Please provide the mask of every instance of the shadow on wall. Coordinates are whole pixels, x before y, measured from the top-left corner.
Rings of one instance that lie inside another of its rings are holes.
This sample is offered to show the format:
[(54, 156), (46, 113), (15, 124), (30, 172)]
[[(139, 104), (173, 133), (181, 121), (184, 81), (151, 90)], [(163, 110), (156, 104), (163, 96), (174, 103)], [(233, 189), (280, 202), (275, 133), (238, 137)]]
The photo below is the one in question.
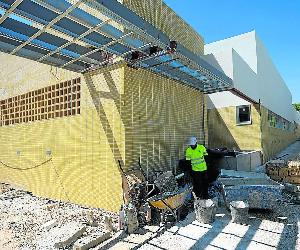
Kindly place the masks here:
[[(94, 74), (88, 74), (84, 75), (85, 81), (89, 90), (93, 105), (96, 109), (100, 125), (104, 131), (104, 136), (107, 141), (107, 145), (112, 153), (112, 160), (117, 167), (120, 160), (122, 168), (126, 171), (138, 167), (139, 158), (141, 163), (143, 170), (151, 175), (155, 171), (175, 170), (178, 160), (184, 157), (184, 152), (186, 141), (191, 135), (197, 136), (199, 140), (204, 140), (203, 115), (203, 108), (204, 102), (202, 93), (172, 80), (145, 70), (134, 70), (125, 66), (124, 73), (121, 69), (123, 66), (119, 64), (111, 68), (104, 69)], [(116, 79), (119, 69), (121, 70), (117, 80)]]
[(259, 105), (251, 104), (251, 111), (252, 123), (245, 125), (237, 125), (236, 120), (236, 107), (234, 106), (227, 107), (221, 108), (213, 108), (208, 110), (208, 120), (209, 142), (209, 148), (224, 147), (236, 150), (261, 150), (261, 146), (260, 109)]
[(240, 148), (237, 142), (232, 134), (230, 128), (229, 130), (228, 126), (219, 112), (218, 109), (214, 108), (215, 109), (210, 109), (206, 112), (208, 112), (208, 147), (211, 148), (220, 148), (225, 147), (229, 149), (240, 150)]
[(84, 75), (85, 80), (92, 98), (93, 103), (96, 108), (97, 113), (101, 124), (105, 132), (106, 137), (111, 150), (113, 153), (115, 163), (118, 165), (120, 160), (121, 166), (124, 166), (124, 162), (122, 158), (121, 152), (118, 145), (111, 126), (105, 111), (103, 103), (101, 102), (101, 98), (104, 98), (113, 100), (115, 105), (117, 108), (120, 116), (121, 116), (120, 105), (120, 95), (110, 73), (108, 72), (102, 72), (110, 92), (97, 91), (92, 79), (91, 75)]

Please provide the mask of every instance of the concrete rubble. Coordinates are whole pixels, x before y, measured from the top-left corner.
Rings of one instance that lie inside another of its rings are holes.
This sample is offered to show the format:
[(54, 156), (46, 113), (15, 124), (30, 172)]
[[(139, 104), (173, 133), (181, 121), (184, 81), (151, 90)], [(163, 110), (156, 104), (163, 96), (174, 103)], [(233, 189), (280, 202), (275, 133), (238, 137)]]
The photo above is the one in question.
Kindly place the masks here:
[(82, 236), (86, 230), (86, 227), (73, 222), (74, 223), (69, 223), (64, 225), (60, 228), (59, 229), (59, 233), (55, 240), (54, 247), (59, 248), (68, 248), (68, 247)]
[[(90, 243), (95, 246), (108, 237), (105, 222), (105, 217), (109, 217), (112, 227), (116, 228), (118, 220), (117, 214), (100, 209), (88, 208), (66, 202), (61, 202), (34, 196), (30, 192), (22, 191), (9, 185), (0, 183), (0, 249), (16, 249), (27, 250), (31, 249), (50, 250), (61, 248), (68, 249), (73, 249), (74, 244), (79, 242), (80, 238), (84, 244), (78, 244), (79, 249), (88, 249), (84, 247)], [(91, 239), (95, 236), (95, 240)]]
[(42, 230), (46, 230), (47, 231), (54, 227), (58, 225), (58, 221), (56, 220), (52, 220), (50, 221), (49, 221), (42, 225), (41, 228)]
[(111, 237), (111, 233), (109, 232), (98, 232), (100, 233), (95, 233), (87, 236), (75, 242), (74, 245), (73, 249), (76, 250), (84, 250), (89, 249), (95, 247), (101, 243), (105, 241)]

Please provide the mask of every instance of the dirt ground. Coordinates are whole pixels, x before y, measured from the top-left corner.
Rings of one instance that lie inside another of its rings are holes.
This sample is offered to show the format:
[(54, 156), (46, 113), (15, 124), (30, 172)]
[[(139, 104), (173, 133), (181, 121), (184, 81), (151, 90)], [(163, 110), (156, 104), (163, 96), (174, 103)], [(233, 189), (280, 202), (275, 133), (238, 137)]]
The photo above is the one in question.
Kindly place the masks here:
[[(223, 208), (218, 209), (215, 222), (211, 224), (201, 224), (196, 220), (194, 212), (190, 212), (184, 220), (168, 227), (152, 226), (147, 226), (134, 234), (128, 235), (121, 231), (114, 234), (112, 238), (93, 249), (208, 249), (300, 249), (299, 230), (300, 206), (290, 202), (290, 198), (286, 193), (273, 211), (251, 211), (248, 225), (241, 225), (232, 223), (230, 213)], [(1, 184), (0, 199), (0, 249), (31, 249), (54, 249), (55, 238), (60, 227), (69, 223), (76, 223), (86, 226), (86, 235), (107, 230), (104, 221), (104, 216), (110, 216), (115, 227), (117, 223), (117, 215), (98, 209), (85, 208), (74, 204), (55, 201), (35, 196), (28, 192), (14, 189), (9, 185)], [(45, 231), (42, 227), (49, 220), (57, 220), (57, 226)], [(96, 225), (90, 226), (91, 216)], [(66, 249), (74, 249), (72, 245)]]
[[(68, 225), (72, 226), (76, 225), (86, 227), (86, 231), (85, 235), (97, 232), (107, 232), (104, 220), (105, 216), (112, 218), (114, 227), (117, 223), (117, 215), (100, 209), (85, 208), (74, 204), (63, 202), (55, 201), (35, 196), (28, 192), (16, 189), (9, 185), (5, 184), (0, 184), (0, 250), (12, 249), (14, 250), (21, 249), (42, 249), (40, 250), (54, 249), (54, 244), (59, 233), (58, 228)], [(48, 230), (43, 229), (43, 226), (46, 222), (56, 220), (56, 226)]]

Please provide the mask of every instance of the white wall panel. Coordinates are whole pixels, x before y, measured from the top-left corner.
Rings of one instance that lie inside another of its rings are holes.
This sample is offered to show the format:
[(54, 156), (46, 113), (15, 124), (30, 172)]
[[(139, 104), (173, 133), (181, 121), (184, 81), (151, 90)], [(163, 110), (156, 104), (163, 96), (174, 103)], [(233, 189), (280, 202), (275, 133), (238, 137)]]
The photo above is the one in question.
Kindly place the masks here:
[(221, 108), (233, 106), (248, 105), (251, 103), (243, 99), (228, 91), (223, 91), (225, 92), (219, 92), (211, 94), (208, 95), (207, 102), (207, 107), (208, 109)]
[[(208, 62), (212, 61), (220, 66), (226, 75), (233, 79), (234, 87), (255, 101), (259, 102), (268, 109), (290, 121), (298, 120), (298, 116), (296, 115), (292, 106), (292, 97), (290, 92), (284, 81), (272, 61), (266, 49), (261, 41), (258, 37), (255, 31), (251, 31), (251, 32), (212, 43), (205, 46), (205, 54), (210, 55), (206, 58)], [(217, 107), (228, 107), (231, 101), (232, 106), (236, 105), (236, 98), (228, 99), (228, 95), (219, 93), (221, 95), (210, 95), (210, 99), (213, 105)], [(216, 58), (212, 59), (212, 55)]]

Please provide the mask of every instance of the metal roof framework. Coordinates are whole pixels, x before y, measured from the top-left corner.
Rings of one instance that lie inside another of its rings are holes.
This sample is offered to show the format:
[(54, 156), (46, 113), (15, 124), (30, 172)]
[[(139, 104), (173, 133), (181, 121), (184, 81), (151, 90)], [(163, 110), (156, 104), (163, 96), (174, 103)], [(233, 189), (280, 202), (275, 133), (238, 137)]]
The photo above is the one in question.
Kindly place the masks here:
[[(133, 67), (144, 68), (171, 78), (193, 87), (205, 93), (209, 93), (232, 89), (232, 80), (201, 58), (177, 43), (175, 47), (171, 47), (172, 43), (167, 36), (126, 7), (115, 0), (59, 0), (55, 1), (47, 0), (0, 0), (0, 50), (7, 53), (31, 59), (40, 62), (82, 73), (89, 72), (122, 58)], [(149, 48), (157, 48), (156, 53), (150, 53)], [(138, 59), (131, 56), (138, 51)]]

